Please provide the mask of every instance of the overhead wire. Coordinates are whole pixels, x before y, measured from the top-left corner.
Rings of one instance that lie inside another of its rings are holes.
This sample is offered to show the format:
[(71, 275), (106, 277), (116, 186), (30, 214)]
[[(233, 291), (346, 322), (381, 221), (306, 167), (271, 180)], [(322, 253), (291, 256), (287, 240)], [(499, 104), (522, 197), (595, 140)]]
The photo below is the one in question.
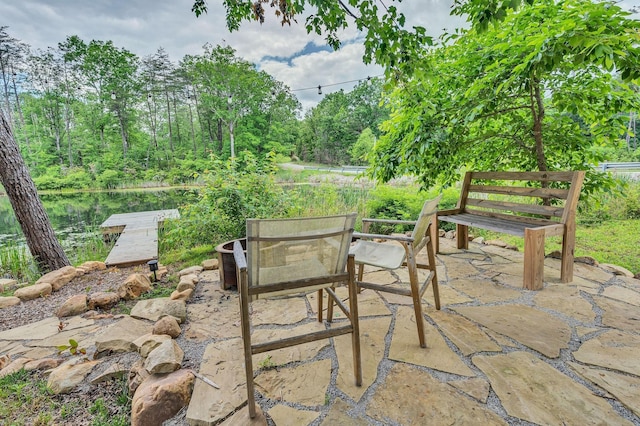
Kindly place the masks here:
[(294, 89), (289, 90), (292, 92), (310, 90), (320, 90), (321, 88), (330, 87), (362, 81), (362, 80), (371, 80), (369, 79), (380, 77), (384, 75), (385, 74), (380, 74), (378, 75), (372, 76), (368, 76), (364, 79), (363, 78), (333, 83), (327, 84), (323, 84), (316, 86), (302, 88)]

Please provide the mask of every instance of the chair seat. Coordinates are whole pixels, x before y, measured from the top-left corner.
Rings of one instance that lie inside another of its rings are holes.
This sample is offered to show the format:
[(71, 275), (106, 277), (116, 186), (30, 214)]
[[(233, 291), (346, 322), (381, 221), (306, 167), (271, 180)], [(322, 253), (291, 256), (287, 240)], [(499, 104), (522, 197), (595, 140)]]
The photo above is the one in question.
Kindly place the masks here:
[(369, 241), (360, 240), (354, 246), (350, 248), (350, 254), (354, 255), (356, 264), (364, 264), (389, 269), (395, 269), (400, 267), (403, 263), (406, 254), (405, 250), (402, 246), (395, 244), (378, 243)]

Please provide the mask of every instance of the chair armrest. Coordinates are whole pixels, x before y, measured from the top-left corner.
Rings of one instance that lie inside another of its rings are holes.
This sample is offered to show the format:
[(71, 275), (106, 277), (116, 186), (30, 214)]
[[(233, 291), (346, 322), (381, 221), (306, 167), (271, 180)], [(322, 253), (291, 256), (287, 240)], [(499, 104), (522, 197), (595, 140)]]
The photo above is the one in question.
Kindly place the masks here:
[(238, 269), (247, 269), (247, 263), (245, 255), (241, 244), (239, 241), (235, 241), (233, 247), (233, 253), (235, 262)]
[(409, 236), (392, 235), (378, 234), (373, 234), (354, 232), (353, 235), (353, 239), (384, 239), (403, 242), (408, 242), (410, 243), (414, 241), (414, 238)]

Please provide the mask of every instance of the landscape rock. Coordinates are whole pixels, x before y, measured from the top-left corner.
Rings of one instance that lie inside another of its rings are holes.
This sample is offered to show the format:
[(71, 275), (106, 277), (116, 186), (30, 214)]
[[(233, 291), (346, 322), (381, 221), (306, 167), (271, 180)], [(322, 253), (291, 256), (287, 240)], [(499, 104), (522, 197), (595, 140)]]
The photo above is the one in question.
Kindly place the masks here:
[(473, 242), (479, 244), (484, 244), (485, 240), (485, 238), (483, 237), (478, 237), (473, 239)]
[(582, 263), (593, 266), (598, 266), (599, 262), (595, 259), (593, 257), (587, 256), (578, 256), (574, 258), (574, 262)]
[(88, 299), (87, 306), (88, 309), (93, 310), (97, 308), (104, 309), (109, 309), (114, 306), (117, 305), (120, 300), (120, 296), (114, 292), (97, 292), (90, 295)]
[(162, 343), (172, 339), (170, 335), (164, 334), (156, 334), (150, 333), (136, 339), (133, 343), (136, 347), (138, 352), (143, 358), (147, 358), (148, 354)]
[(184, 275), (194, 274), (198, 274), (203, 271), (203, 267), (199, 265), (196, 265), (180, 270), (177, 275), (181, 277)]
[(128, 376), (128, 387), (130, 395), (134, 395), (136, 391), (140, 384), (146, 380), (150, 375), (144, 367), (144, 359), (139, 359), (132, 365), (129, 371)]
[(0, 378), (7, 376), (21, 370), (27, 362), (34, 361), (30, 358), (20, 357), (8, 363), (5, 367), (0, 370)]
[(22, 301), (26, 301), (36, 299), (40, 297), (44, 297), (51, 294), (53, 290), (52, 285), (46, 282), (23, 287), (18, 289), (14, 291), (14, 297), (18, 298)]
[(180, 369), (182, 361), (184, 357), (184, 352), (174, 340), (167, 340), (163, 342), (150, 352), (144, 362), (145, 369), (151, 374), (155, 374), (170, 373)]
[(24, 366), (25, 371), (37, 370), (48, 370), (53, 369), (59, 366), (64, 360), (61, 358), (42, 358), (27, 362)]
[(20, 298), (19, 298), (15, 296), (10, 296), (6, 297), (0, 297), (0, 309), (6, 308), (12, 306), (19, 304), (21, 302)]
[(614, 274), (615, 275), (619, 275), (631, 278), (635, 276), (634, 275), (633, 273), (627, 269), (621, 266), (612, 264), (600, 264), (599, 267), (606, 271)]
[(179, 336), (182, 330), (181, 329), (177, 319), (172, 316), (166, 316), (161, 318), (155, 323), (153, 327), (152, 334), (159, 335), (168, 335), (173, 338), (175, 338)]
[(218, 259), (205, 259), (207, 260), (202, 261), (201, 265), (204, 271), (205, 270), (217, 270), (219, 267), (219, 263)]
[(75, 267), (71, 266), (66, 266), (59, 269), (48, 273), (43, 276), (37, 280), (35, 284), (47, 283), (51, 284), (52, 290), (55, 291), (59, 290), (62, 287), (67, 284), (76, 277), (77, 273)]
[(86, 294), (77, 294), (66, 300), (60, 307), (56, 312), (56, 314), (59, 318), (64, 317), (72, 316), (81, 314), (87, 311), (87, 298)]
[(114, 379), (119, 379), (126, 376), (129, 372), (129, 368), (121, 364), (116, 362), (108, 367), (108, 368), (98, 375), (91, 380), (91, 384), (96, 384), (100, 383)]
[(98, 333), (95, 337), (96, 353), (128, 352), (138, 350), (133, 341), (144, 335), (151, 333), (152, 326), (145, 321), (143, 321), (130, 317), (126, 317), (116, 323), (109, 326), (105, 329)]
[(193, 386), (195, 379), (193, 373), (187, 370), (181, 370), (170, 374), (153, 376), (146, 379), (137, 389), (134, 395), (132, 403), (131, 426), (161, 425), (164, 421), (173, 417), (184, 407), (189, 403)]
[(444, 236), (444, 238), (449, 239), (454, 239), (456, 235), (455, 231), (447, 231)]
[(88, 361), (75, 364), (69, 363), (63, 364), (51, 371), (47, 381), (47, 385), (54, 394), (60, 394), (67, 393), (83, 382), (85, 378), (100, 361)]
[(119, 287), (117, 292), (119, 297), (122, 299), (129, 300), (138, 298), (142, 294), (147, 292), (151, 290), (151, 282), (148, 276), (143, 274), (137, 273), (129, 276), (121, 286)]
[(106, 265), (104, 262), (98, 261), (87, 261), (82, 264), (79, 267), (84, 269), (89, 272), (94, 271), (101, 271), (106, 270)]
[(13, 289), (16, 287), (18, 283), (17, 280), (13, 279), (0, 278), (0, 292), (2, 292)]
[(178, 284), (176, 288), (177, 293), (178, 292), (182, 292), (189, 289), (194, 291), (195, 287), (195, 284), (190, 281), (185, 281), (181, 280)]
[(131, 316), (136, 318), (145, 319), (152, 321), (156, 321), (162, 317), (168, 315), (175, 317), (181, 323), (186, 320), (186, 302), (183, 300), (173, 300), (167, 297), (163, 298), (158, 298), (139, 301), (133, 308), (131, 312)]
[(0, 356), (0, 370), (1, 370), (11, 362), (11, 359), (9, 355), (7, 354)]
[(190, 298), (194, 291), (194, 289), (186, 289), (182, 291), (176, 291), (178, 290), (173, 291), (171, 295), (170, 294), (170, 299), (175, 300), (182, 300), (187, 301), (185, 300), (191, 299)]

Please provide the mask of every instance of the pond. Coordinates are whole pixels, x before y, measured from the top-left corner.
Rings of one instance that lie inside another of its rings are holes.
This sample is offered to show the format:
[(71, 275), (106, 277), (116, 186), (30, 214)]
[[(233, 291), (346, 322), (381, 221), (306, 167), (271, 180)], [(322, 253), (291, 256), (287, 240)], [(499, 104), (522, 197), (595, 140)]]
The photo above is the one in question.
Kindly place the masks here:
[[(177, 208), (194, 197), (193, 191), (184, 189), (171, 189), (167, 190), (152, 190), (105, 192), (87, 192), (42, 194), (41, 198), (57, 235), (62, 242), (68, 239), (80, 238), (88, 232), (96, 231), (101, 223), (113, 214)], [(22, 232), (13, 212), (9, 199), (5, 196), (0, 196), (0, 248), (9, 244), (13, 245), (25, 241)]]

